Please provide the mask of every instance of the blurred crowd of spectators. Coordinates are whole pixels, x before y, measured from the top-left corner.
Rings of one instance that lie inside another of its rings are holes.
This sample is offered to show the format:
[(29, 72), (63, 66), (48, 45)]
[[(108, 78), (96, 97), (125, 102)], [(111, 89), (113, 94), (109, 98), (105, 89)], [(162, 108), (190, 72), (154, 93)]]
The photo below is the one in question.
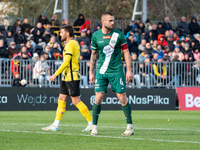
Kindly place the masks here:
[[(140, 18), (135, 21), (131, 21), (131, 24), (124, 30), (124, 34), (127, 41), (132, 62), (136, 62), (133, 66), (134, 78), (134, 82), (139, 89), (143, 85), (149, 87), (153, 84), (156, 85), (165, 84), (169, 86), (176, 84), (177, 86), (181, 84), (192, 84), (188, 82), (192, 79), (193, 84), (198, 84), (197, 80), (199, 73), (200, 49), (200, 27), (195, 17), (192, 17), (189, 23), (186, 22), (186, 17), (182, 16), (175, 29), (173, 29), (168, 17), (164, 18), (163, 22), (158, 22), (158, 24), (152, 24), (148, 18), (146, 22), (142, 22)], [(59, 21), (55, 13), (49, 21), (46, 16), (46, 12), (45, 12), (37, 18), (34, 26), (31, 26), (28, 21), (28, 18), (24, 18), (23, 23), (18, 19), (7, 31), (0, 28), (0, 59), (6, 60), (11, 59), (11, 71), (14, 75), (16, 71), (20, 73), (23, 72), (23, 79), (25, 71), (27, 76), (32, 76), (39, 84), (41, 86), (44, 79), (49, 79), (49, 75), (57, 68), (52, 69), (53, 63), (43, 63), (47, 60), (62, 60), (62, 53), (65, 43), (61, 41), (59, 36), (54, 31), (59, 29), (62, 26), (69, 23), (67, 19), (62, 20), (62, 22)], [(91, 29), (91, 25), (90, 20), (85, 20), (84, 15), (79, 13), (77, 20), (73, 24), (75, 31), (80, 31), (80, 35), (75, 38), (79, 43), (81, 48), (80, 50), (81, 54), (80, 60), (89, 60), (91, 51), (90, 48), (92, 34), (101, 28), (101, 24), (96, 25), (95, 29)], [(81, 68), (82, 79), (84, 87), (88, 87), (88, 81), (87, 70), (89, 65), (86, 61), (84, 67)], [(174, 63), (166, 66), (166, 62), (183, 62), (182, 65), (174, 65)], [(179, 80), (183, 71), (184, 71), (184, 78), (188, 77), (185, 80), (180, 82)], [(24, 63), (19, 65), (19, 60), (25, 60)], [(186, 65), (187, 61), (190, 65)], [(188, 62), (196, 62), (193, 64)], [(195, 73), (192, 76), (191, 72)], [(122, 61), (123, 59), (123, 53), (122, 55)], [(26, 60), (32, 60), (30, 62)]]
[(131, 21), (131, 25), (125, 29), (125, 35), (128, 45), (132, 60), (132, 61), (136, 62), (140, 62), (138, 66), (134, 66), (134, 77), (137, 87), (140, 88), (144, 84), (148, 87), (153, 84), (159, 85), (163, 84), (170, 87), (176, 84), (176, 86), (193, 85), (198, 85), (199, 83), (198, 77), (200, 73), (199, 71), (200, 51), (200, 27), (195, 17), (192, 17), (189, 23), (186, 22), (186, 17), (182, 16), (175, 29), (173, 29), (168, 17), (165, 17), (163, 22), (158, 22), (158, 24), (152, 24), (148, 18), (144, 24), (139, 18), (135, 21)]

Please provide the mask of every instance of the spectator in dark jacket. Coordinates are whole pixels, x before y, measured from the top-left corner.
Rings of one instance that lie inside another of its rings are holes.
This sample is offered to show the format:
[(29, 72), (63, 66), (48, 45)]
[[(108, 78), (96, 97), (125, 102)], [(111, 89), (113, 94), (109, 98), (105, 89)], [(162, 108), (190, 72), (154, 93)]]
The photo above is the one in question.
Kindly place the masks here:
[(90, 40), (91, 42), (92, 34), (92, 30), (91, 29), (87, 29), (86, 34), (86, 35)]
[(194, 49), (196, 45), (194, 44), (196, 44), (194, 39), (193, 38), (190, 42), (190, 44), (189, 44), (191, 49)]
[(194, 38), (195, 43), (195, 47), (200, 48), (200, 33), (199, 35), (198, 33), (194, 35), (194, 37), (195, 39)]
[(137, 28), (139, 35), (140, 37), (142, 33), (145, 32), (145, 27), (143, 23), (141, 22)]
[(4, 42), (1, 38), (0, 43), (0, 58), (7, 58), (8, 56), (8, 50), (7, 52), (6, 48), (4, 44)]
[(81, 51), (80, 61), (81, 60), (90, 60), (90, 55), (89, 50), (87, 46), (88, 45), (85, 45), (83, 41), (80, 43)]
[(164, 21), (162, 24), (163, 29), (166, 30), (173, 30), (172, 27), (171, 22), (170, 24), (169, 19), (170, 18), (166, 17), (165, 16)]
[(17, 31), (14, 35), (14, 40), (17, 45), (20, 44), (24, 44), (25, 43), (25, 39), (24, 35), (23, 35), (20, 27), (17, 27), (16, 31)]
[(172, 37), (170, 34), (167, 38), (167, 42), (170, 50), (172, 52), (174, 50), (174, 46), (173, 42)]
[(14, 38), (12, 36), (12, 32), (10, 31), (8, 31), (6, 39), (6, 45), (9, 49), (10, 45), (11, 44), (9, 43), (14, 42)]
[(79, 45), (81, 41), (84, 41), (85, 45), (87, 45), (89, 48), (90, 43), (90, 39), (86, 36), (86, 29), (84, 29), (81, 31), (81, 35), (78, 39), (77, 37), (77, 41), (79, 42)]
[(74, 26), (80, 26), (84, 24), (85, 20), (83, 14), (79, 14), (78, 17), (78, 19), (74, 22)]
[(4, 42), (5, 40), (5, 38), (1, 30), (0, 32), (0, 40), (1, 38)]
[(184, 51), (185, 46), (186, 42), (184, 40), (182, 41), (181, 42), (180, 50), (181, 52)]
[(34, 34), (34, 39), (36, 44), (43, 47), (43, 50), (45, 48), (46, 44), (44, 41), (44, 40), (41, 34), (40, 30), (37, 30), (35, 36)]
[(31, 58), (33, 56), (34, 50), (33, 52), (33, 47), (31, 46), (31, 42), (29, 41), (28, 40), (26, 44), (27, 50), (27, 52), (31, 54)]
[(128, 38), (126, 39), (128, 46), (130, 54), (131, 53), (136, 53), (137, 55), (138, 51), (138, 47), (137, 49), (138, 46), (137, 42), (134, 40), (133, 36), (134, 35), (130, 33)]
[(184, 17), (181, 17), (181, 19), (178, 23), (177, 27), (176, 28), (179, 32), (180, 34), (178, 35), (183, 36), (188, 36), (186, 35), (190, 33), (190, 31), (188, 25), (186, 21), (186, 17), (182, 16)]
[(156, 37), (154, 37), (152, 31), (148, 31), (150, 32), (147, 32), (145, 38), (147, 42), (150, 42), (152, 39), (153, 41), (156, 40)]
[(50, 39), (53, 34), (51, 31), (51, 24), (50, 23), (51, 22), (47, 23), (46, 29), (44, 30), (43, 37), (44, 42), (49, 43)]
[(191, 21), (189, 24), (189, 28), (191, 35), (194, 35), (195, 33), (199, 33), (200, 29), (200, 25), (198, 23), (196, 18), (194, 16), (193, 18), (192, 16)]
[(21, 79), (18, 77), (20, 77), (19, 72), (14, 72), (14, 78), (12, 82), (12, 87), (21, 87), (22, 86), (21, 83)]
[(17, 29), (16, 31), (17, 27), (21, 27), (21, 22), (18, 18), (14, 24), (13, 24), (12, 28), (12, 32), (14, 35), (17, 31)]
[(136, 21), (135, 26), (136, 24), (138, 28), (139, 26), (139, 24), (142, 23), (144, 25), (141, 20), (141, 18), (138, 18)]
[(124, 31), (125, 36), (131, 29), (132, 31), (132, 26), (136, 24), (135, 23), (133, 19), (130, 24), (131, 25), (128, 25)]
[(102, 28), (101, 24), (97, 23), (95, 29), (94, 28), (93, 33)]
[(165, 34), (165, 29), (162, 27), (162, 23), (160, 22), (158, 22), (157, 29), (158, 34)]
[(47, 18), (46, 12), (43, 12), (42, 15), (41, 15), (36, 19), (36, 23), (35, 26), (37, 26), (37, 23), (39, 22), (43, 23), (42, 24), (43, 29), (47, 24), (49, 21)]
[(191, 61), (193, 60), (193, 56), (192, 49), (191, 50), (189, 44), (186, 43), (184, 47), (184, 51), (181, 52), (185, 55), (186, 54), (187, 54), (189, 58), (190, 62)]
[(152, 30), (152, 35), (154, 39), (157, 39), (158, 37), (157, 25), (153, 24), (155, 25), (152, 25), (152, 29), (151, 32)]
[(149, 42), (148, 41), (145, 45), (145, 51), (147, 51), (149, 56), (150, 56), (150, 59), (154, 58), (153, 57), (153, 55), (154, 51)]
[(42, 29), (42, 24), (43, 23), (39, 22), (35, 25), (37, 26), (30, 31), (30, 32), (35, 35), (37, 30), (40, 30), (41, 37), (43, 35), (44, 31), (43, 27)]
[(31, 30), (32, 26), (28, 23), (28, 19), (26, 18), (24, 18), (24, 22), (21, 27), (22, 29), (23, 34), (27, 28), (30, 28)]

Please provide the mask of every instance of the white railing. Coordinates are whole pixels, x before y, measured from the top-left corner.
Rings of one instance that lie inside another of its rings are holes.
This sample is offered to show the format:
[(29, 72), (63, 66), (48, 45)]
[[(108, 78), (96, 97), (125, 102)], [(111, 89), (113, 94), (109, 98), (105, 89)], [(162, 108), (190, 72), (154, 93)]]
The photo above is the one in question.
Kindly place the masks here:
[[(131, 83), (127, 83), (127, 88), (165, 88), (188, 87), (200, 86), (200, 70), (198, 62), (161, 62), (163, 63), (152, 62), (148, 63), (132, 62), (133, 81)], [(63, 61), (55, 61), (51, 60), (45, 62), (49, 65), (49, 70), (46, 68), (44, 68), (43, 73), (40, 74), (40, 77), (38, 76), (35, 77), (34, 73), (35, 62), (31, 60), (18, 60), (0, 59), (0, 87), (12, 87), (12, 82), (14, 78), (14, 72), (19, 72), (21, 79), (26, 79), (28, 83), (26, 87), (35, 87), (39, 86), (46, 87), (59, 87), (61, 80), (61, 74), (56, 78), (55, 82), (49, 82), (49, 75), (51, 75), (58, 69), (62, 62)], [(81, 82), (80, 87), (83, 88), (89, 88), (87, 87), (94, 88), (89, 81), (89, 65), (88, 61), (81, 61), (80, 64)], [(125, 73), (127, 68), (122, 63)]]

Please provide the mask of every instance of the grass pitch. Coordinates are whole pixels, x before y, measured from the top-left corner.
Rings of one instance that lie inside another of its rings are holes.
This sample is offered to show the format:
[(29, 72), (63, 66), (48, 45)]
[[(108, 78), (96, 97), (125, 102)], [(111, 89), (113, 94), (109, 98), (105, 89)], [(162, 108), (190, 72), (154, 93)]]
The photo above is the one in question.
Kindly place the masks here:
[(185, 150), (200, 149), (200, 112), (166, 111), (132, 111), (133, 124), (135, 133), (135, 135), (125, 137), (120, 135), (126, 130), (126, 122), (122, 111), (102, 111), (99, 119), (98, 130), (98, 136), (91, 136), (89, 132), (82, 132), (81, 130), (85, 128), (87, 124), (86, 121), (78, 111), (66, 111), (60, 124), (59, 131), (52, 132), (42, 131), (41, 128), (50, 125), (54, 121), (55, 115), (55, 111), (6, 111), (4, 112), (0, 112), (0, 150), (20, 150), (24, 149), (29, 150), (33, 149), (36, 150), (51, 150), (64, 149), (71, 150), (75, 149), (82, 150), (90, 150), (88, 149), (102, 150), (106, 149), (111, 150), (129, 150), (136, 149), (140, 150), (144, 149), (157, 150)]

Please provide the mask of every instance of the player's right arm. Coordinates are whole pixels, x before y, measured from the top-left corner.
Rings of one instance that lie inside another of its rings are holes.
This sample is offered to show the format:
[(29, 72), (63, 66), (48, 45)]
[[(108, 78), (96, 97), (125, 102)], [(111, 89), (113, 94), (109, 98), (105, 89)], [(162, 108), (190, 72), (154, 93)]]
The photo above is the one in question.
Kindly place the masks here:
[(96, 66), (97, 55), (98, 51), (97, 52), (97, 47), (95, 35), (94, 33), (92, 36), (91, 48), (92, 52), (91, 51), (90, 66), (89, 75), (89, 79), (92, 84), (94, 84), (95, 78), (94, 74), (93, 73), (94, 69)]
[(59, 68), (50, 78), (51, 81), (54, 82), (57, 76), (62, 73), (65, 68), (69, 65), (72, 55), (69, 54), (65, 56), (65, 60), (61, 65)]
[(96, 65), (97, 55), (97, 51), (96, 50), (92, 50), (90, 61), (90, 67), (89, 74), (89, 78), (91, 83), (94, 84), (95, 78), (94, 74), (93, 73), (94, 69)]

